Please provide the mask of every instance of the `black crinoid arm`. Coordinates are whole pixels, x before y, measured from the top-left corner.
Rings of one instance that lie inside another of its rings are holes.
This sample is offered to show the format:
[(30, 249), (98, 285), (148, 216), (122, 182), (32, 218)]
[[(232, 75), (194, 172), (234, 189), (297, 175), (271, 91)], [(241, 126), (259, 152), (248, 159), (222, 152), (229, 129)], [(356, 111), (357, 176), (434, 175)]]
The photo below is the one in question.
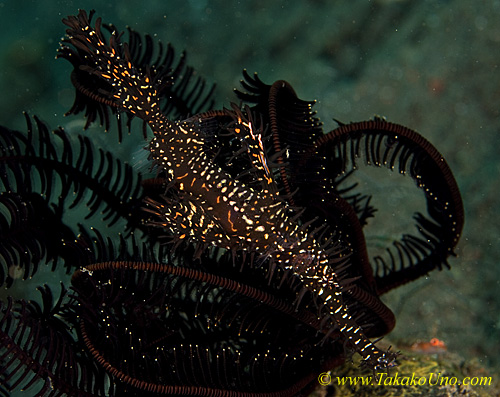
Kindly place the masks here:
[[(0, 219), (1, 232), (10, 236), (1, 241), (2, 281), (10, 285), (7, 266), (18, 261), (26, 277), (35, 275), (38, 264), (63, 262), (73, 272), (71, 292), (64, 288), (55, 304), (48, 286), (41, 289), (44, 307), (10, 299), (1, 309), (0, 332), (2, 369), (0, 376), (9, 389), (41, 383), (39, 395), (48, 395), (51, 389), (74, 395), (293, 395), (313, 389), (317, 374), (339, 365), (353, 353), (360, 353), (364, 364), (374, 371), (384, 371), (396, 365), (397, 353), (379, 348), (370, 339), (388, 334), (396, 324), (393, 313), (380, 299), (380, 294), (446, 265), (459, 239), (463, 223), (462, 199), (452, 174), (439, 152), (416, 132), (380, 119), (344, 125), (325, 135), (310, 102), (299, 99), (290, 84), (281, 80), (269, 85), (245, 71), (242, 91), (235, 92), (243, 105), (213, 110), (212, 89), (185, 64), (185, 53), (176, 62), (172, 46), (155, 45), (150, 37), (128, 30), (128, 39), (114, 27), (82, 11), (63, 20), (68, 31), (58, 55), (72, 64), (71, 79), (77, 96), (69, 114), (85, 113), (87, 127), (97, 120), (108, 130), (111, 116), (117, 118), (120, 141), (124, 119), (128, 131), (134, 132), (134, 119), (140, 119), (145, 137), (150, 128), (149, 156), (154, 173), (145, 177), (105, 150), (95, 150), (84, 135), (71, 139), (61, 128), (52, 133), (36, 118), (36, 129), (28, 117), (28, 133), (2, 129), (1, 183), (3, 188), (0, 203), (9, 215)], [(349, 183), (362, 157), (366, 166), (388, 167), (410, 176), (424, 193), (427, 213), (415, 213), (418, 235), (407, 234), (387, 248), (389, 259), (369, 258), (363, 228), (376, 213), (370, 194)], [(125, 234), (71, 223), (66, 215), (83, 203), (88, 204), (91, 218), (101, 213), (106, 226), (125, 225)], [(58, 233), (48, 236), (39, 232), (45, 221), (57, 226)], [(59, 346), (65, 350), (61, 357), (54, 355)], [(20, 255), (23, 245), (29, 256)], [(29, 226), (21, 233), (24, 219)]]

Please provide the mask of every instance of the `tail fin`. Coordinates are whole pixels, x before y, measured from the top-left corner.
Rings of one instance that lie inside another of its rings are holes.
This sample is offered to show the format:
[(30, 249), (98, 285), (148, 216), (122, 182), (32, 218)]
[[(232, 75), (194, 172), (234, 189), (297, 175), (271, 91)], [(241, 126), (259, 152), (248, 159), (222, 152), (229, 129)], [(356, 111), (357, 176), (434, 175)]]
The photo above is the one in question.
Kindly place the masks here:
[(160, 113), (158, 90), (161, 85), (170, 82), (162, 82), (155, 77), (155, 72), (148, 68), (143, 72), (133, 64), (127, 43), (120, 42), (121, 34), (117, 33), (116, 28), (112, 31), (108, 43), (101, 30), (102, 24), (101, 18), (96, 18), (95, 29), (90, 26), (91, 12), (90, 19), (85, 11), (81, 10), (77, 16), (70, 16), (62, 21), (68, 26), (66, 43), (71, 44), (85, 54), (85, 63), (78, 67), (92, 75), (97, 76), (102, 83), (94, 94), (95, 99), (108, 105), (131, 113), (148, 122), (156, 115)]

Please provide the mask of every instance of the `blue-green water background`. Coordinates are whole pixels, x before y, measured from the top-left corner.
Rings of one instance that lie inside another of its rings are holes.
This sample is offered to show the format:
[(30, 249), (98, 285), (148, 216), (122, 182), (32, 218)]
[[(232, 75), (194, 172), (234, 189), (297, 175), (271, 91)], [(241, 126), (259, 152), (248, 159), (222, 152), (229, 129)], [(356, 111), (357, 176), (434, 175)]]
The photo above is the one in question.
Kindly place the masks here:
[[(149, 33), (180, 50), (187, 49), (190, 64), (210, 82), (217, 82), (216, 108), (235, 100), (231, 89), (238, 86), (242, 68), (258, 72), (263, 81), (288, 80), (302, 99), (319, 99), (316, 109), (324, 122), (326, 131), (334, 127), (332, 117), (346, 122), (368, 119), (376, 114), (419, 131), (441, 151), (454, 173), (463, 195), (466, 218), (464, 233), (456, 252), (458, 256), (449, 260), (453, 270), (437, 272), (388, 294), (384, 299), (396, 313), (398, 324), (387, 339), (401, 344), (437, 336), (446, 342), (449, 350), (489, 366), (500, 366), (500, 229), (500, 156), (500, 77), (500, 1), (451, 0), (447, 1), (261, 1), (116, 1), (0, 1), (0, 124), (24, 130), (23, 110), (39, 115), (53, 127), (71, 124), (81, 126), (81, 117), (64, 118), (63, 114), (73, 103), (73, 91), (69, 78), (70, 64), (54, 58), (64, 28), (60, 18), (77, 12), (78, 8), (96, 9), (98, 15), (122, 29), (128, 25), (140, 32)], [(30, 297), (34, 284), (19, 282), (9, 293)], [(62, 276), (43, 272), (34, 283), (56, 283)]]

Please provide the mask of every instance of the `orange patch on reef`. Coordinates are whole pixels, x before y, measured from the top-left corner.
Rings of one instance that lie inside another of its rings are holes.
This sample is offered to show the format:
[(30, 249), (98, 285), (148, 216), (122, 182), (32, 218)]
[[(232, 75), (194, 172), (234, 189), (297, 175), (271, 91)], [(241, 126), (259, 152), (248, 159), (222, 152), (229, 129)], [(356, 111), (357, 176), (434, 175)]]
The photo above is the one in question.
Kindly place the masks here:
[(436, 354), (443, 353), (447, 351), (447, 347), (444, 341), (442, 341), (437, 338), (433, 338), (428, 341), (418, 341), (414, 343), (410, 346), (410, 350), (418, 353), (427, 354)]

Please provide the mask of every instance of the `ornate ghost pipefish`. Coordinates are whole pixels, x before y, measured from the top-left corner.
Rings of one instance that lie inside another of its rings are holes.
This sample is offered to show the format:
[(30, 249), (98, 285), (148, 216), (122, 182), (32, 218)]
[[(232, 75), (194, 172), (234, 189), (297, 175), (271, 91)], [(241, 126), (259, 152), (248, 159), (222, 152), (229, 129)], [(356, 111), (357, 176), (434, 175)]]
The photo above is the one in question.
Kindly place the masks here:
[[(261, 140), (261, 131), (249, 112), (245, 114), (235, 107), (224, 111), (227, 116), (233, 118), (232, 131), (244, 142), (257, 176), (262, 186), (261, 191), (246, 185), (223, 170), (212, 161), (206, 151), (202, 116), (193, 116), (183, 121), (171, 121), (161, 112), (158, 92), (162, 84), (169, 84), (156, 76), (154, 69), (140, 70), (132, 62), (126, 43), (121, 43), (118, 33), (113, 30), (108, 43), (101, 31), (101, 18), (96, 19), (95, 29), (91, 27), (89, 19), (83, 10), (76, 16), (71, 16), (63, 21), (67, 26), (67, 41), (85, 54), (86, 62), (80, 69), (106, 82), (110, 88), (93, 93), (92, 99), (131, 113), (145, 121), (155, 133), (149, 147), (154, 164), (165, 171), (169, 179), (169, 187), (178, 191), (180, 199), (166, 204), (150, 201), (151, 210), (160, 220), (155, 224), (168, 229), (181, 240), (189, 240), (205, 245), (213, 245), (228, 249), (239, 249), (258, 252), (298, 276), (304, 286), (324, 301), (336, 325), (352, 346), (375, 371), (395, 366), (396, 353), (380, 350), (369, 340), (343, 303), (343, 289), (339, 275), (334, 270), (334, 264), (338, 266), (339, 258), (330, 259), (326, 249), (305, 229), (287, 215), (289, 209), (286, 203), (279, 199), (275, 183), (269, 170)], [(89, 92), (93, 87), (86, 87)]]

